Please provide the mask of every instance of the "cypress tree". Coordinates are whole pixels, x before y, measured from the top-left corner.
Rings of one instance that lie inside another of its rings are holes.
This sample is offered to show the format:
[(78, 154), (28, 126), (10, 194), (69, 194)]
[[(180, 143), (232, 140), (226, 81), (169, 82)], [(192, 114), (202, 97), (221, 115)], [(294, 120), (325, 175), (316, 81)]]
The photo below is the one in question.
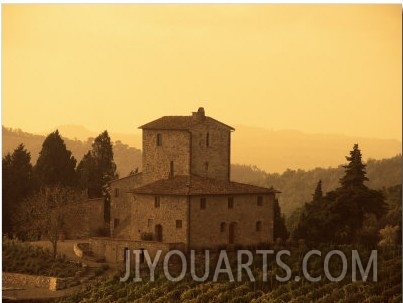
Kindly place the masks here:
[(286, 227), (285, 223), (285, 219), (283, 215), (281, 213), (281, 209), (279, 203), (277, 199), (275, 199), (273, 207), (274, 220), (273, 225), (273, 235), (274, 239), (280, 238), (284, 240), (288, 239), (289, 233)]
[(36, 164), (34, 170), (35, 175), (40, 186), (53, 186), (57, 185), (68, 186), (75, 186), (77, 181), (76, 171), (75, 173), (76, 160), (72, 155), (71, 151), (67, 150), (66, 146), (57, 129), (56, 131), (47, 136), (44, 141)]
[(369, 180), (366, 176), (366, 171), (365, 169), (366, 165), (362, 163), (362, 157), (361, 152), (358, 146), (358, 144), (354, 144), (353, 150), (350, 152), (350, 156), (346, 156), (346, 158), (349, 163), (343, 166), (345, 170), (345, 174), (340, 180), (341, 185), (341, 189), (345, 190), (352, 189), (364, 189), (368, 188), (363, 183)]
[(106, 188), (106, 184), (111, 180), (117, 177), (116, 174), (116, 165), (113, 158), (113, 154), (112, 143), (107, 131), (106, 130), (97, 137), (96, 137), (92, 145), (92, 150), (87, 153), (80, 162), (77, 168), (81, 186), (87, 189), (89, 198), (95, 198), (107, 195)]
[(322, 182), (320, 179), (316, 187), (315, 191), (313, 195), (313, 202), (318, 202), (322, 201), (323, 197), (322, 186)]

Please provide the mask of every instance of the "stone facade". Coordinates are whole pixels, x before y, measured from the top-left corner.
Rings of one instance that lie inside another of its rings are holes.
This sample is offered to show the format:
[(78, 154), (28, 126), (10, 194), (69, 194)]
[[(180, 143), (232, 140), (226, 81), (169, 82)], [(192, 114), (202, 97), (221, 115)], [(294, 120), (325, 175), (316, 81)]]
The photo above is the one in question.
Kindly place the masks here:
[(151, 130), (143, 129), (143, 167), (144, 183), (152, 182), (161, 179), (167, 178), (173, 175), (188, 175), (190, 168), (190, 136), (189, 132), (180, 130), (175, 131), (163, 130)]
[[(231, 244), (252, 245), (263, 243), (269, 243), (273, 242), (273, 210), (274, 194), (265, 194), (255, 195), (250, 194), (246, 195), (215, 195), (195, 196), (191, 197), (190, 210), (190, 227), (189, 248), (194, 249), (219, 246)], [(205, 197), (205, 208), (201, 208), (201, 199)], [(258, 206), (258, 199), (262, 199), (262, 204)]]
[(64, 236), (68, 239), (89, 238), (87, 237), (94, 236), (101, 232), (105, 229), (104, 210), (104, 198), (99, 198), (97, 199), (90, 199), (77, 203), (67, 204), (63, 210), (65, 218), (65, 223), (63, 227)]
[(234, 129), (211, 118), (205, 116), (204, 109), (200, 109), (191, 116), (173, 117), (164, 117), (142, 126), (143, 132), (143, 167), (144, 183), (148, 183), (177, 175), (195, 175), (228, 181), (230, 174), (230, 134)]
[(142, 184), (143, 176), (142, 172), (137, 174), (115, 180), (110, 183), (111, 193), (111, 199), (110, 216), (111, 214), (110, 231), (112, 236), (118, 236), (122, 238), (130, 238), (130, 234), (126, 232), (129, 229), (125, 228), (131, 223), (132, 217), (132, 203), (131, 196), (128, 192), (134, 188), (138, 187)]
[(205, 115), (204, 109), (201, 108), (190, 116), (165, 116), (140, 127), (143, 131), (143, 166), (142, 173), (111, 182), (112, 195), (111, 202), (111, 238), (92, 239), (90, 243), (91, 250), (100, 257), (104, 256), (108, 261), (119, 262), (123, 261), (125, 248), (136, 249), (150, 249), (154, 255), (157, 248), (166, 251), (174, 247), (180, 247), (185, 251), (191, 249), (212, 248), (224, 245), (254, 245), (273, 242), (273, 204), (277, 190), (254, 186), (230, 181), (230, 141), (233, 128)]
[[(151, 233), (153, 236), (153, 240), (158, 240), (162, 242), (173, 243), (187, 243), (187, 231), (188, 219), (187, 215), (188, 203), (186, 196), (146, 195), (136, 195), (132, 197), (134, 210), (133, 215), (133, 223), (131, 227), (133, 231), (133, 240), (142, 240), (141, 236), (145, 233)], [(162, 235), (162, 237), (158, 237), (158, 235)]]
[(206, 121), (205, 123), (199, 124), (192, 128), (191, 133), (192, 140), (191, 145), (192, 146), (191, 153), (191, 169), (190, 173), (195, 175), (229, 181), (230, 175), (230, 138), (231, 132), (227, 127), (223, 127), (220, 123), (213, 121)]
[[(139, 194), (131, 197), (131, 206), (133, 210), (130, 223), (127, 228), (127, 233), (124, 238), (130, 240), (141, 241), (144, 233), (153, 234), (153, 240), (160, 240), (167, 243), (186, 243), (186, 249), (196, 249), (204, 247), (213, 247), (230, 244), (255, 245), (260, 243), (273, 241), (273, 208), (274, 194), (248, 195), (214, 195), (192, 196), (147, 195)], [(201, 206), (201, 199), (205, 199), (205, 208)], [(261, 205), (258, 205), (258, 199), (262, 199)], [(231, 200), (232, 206), (228, 206)]]

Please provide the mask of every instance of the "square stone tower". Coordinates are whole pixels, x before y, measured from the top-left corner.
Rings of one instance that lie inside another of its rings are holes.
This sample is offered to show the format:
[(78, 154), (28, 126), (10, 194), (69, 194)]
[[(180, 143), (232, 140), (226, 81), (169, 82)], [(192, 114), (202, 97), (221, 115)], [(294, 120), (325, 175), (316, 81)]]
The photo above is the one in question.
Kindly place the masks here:
[(204, 108), (200, 107), (197, 112), (193, 112), (191, 116), (165, 116), (144, 125), (138, 128), (143, 129), (143, 182), (147, 183), (176, 176), (188, 176), (193, 175), (221, 180), (225, 181), (229, 181), (230, 173), (230, 136), (233, 128), (205, 115)]

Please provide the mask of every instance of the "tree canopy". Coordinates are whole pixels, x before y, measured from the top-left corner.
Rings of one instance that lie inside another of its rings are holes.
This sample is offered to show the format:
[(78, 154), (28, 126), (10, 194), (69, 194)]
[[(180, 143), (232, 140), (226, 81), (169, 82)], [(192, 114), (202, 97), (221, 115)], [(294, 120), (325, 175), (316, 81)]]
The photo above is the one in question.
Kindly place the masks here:
[(93, 198), (105, 196), (106, 192), (104, 188), (109, 181), (117, 177), (116, 172), (116, 165), (113, 158), (112, 142), (106, 130), (97, 137), (96, 137), (92, 145), (92, 150), (87, 153), (80, 162), (77, 168), (80, 184), (82, 188), (86, 188), (90, 198)]
[(57, 129), (56, 131), (48, 135), (44, 141), (36, 164), (34, 168), (34, 172), (37, 179), (38, 184), (42, 185), (51, 186), (59, 185), (66, 186), (75, 186), (77, 183), (77, 178), (75, 170), (76, 160), (72, 155), (71, 151), (67, 150), (66, 146)]
[(53, 257), (56, 258), (57, 250), (57, 245), (59, 238), (61, 232), (62, 234), (65, 221), (66, 206), (70, 203), (82, 202), (84, 198), (80, 192), (73, 188), (57, 185), (51, 187), (45, 186), (41, 187), (38, 191), (26, 198), (21, 204), (18, 210), (18, 232), (21, 238), (32, 239), (44, 237), (51, 242), (53, 250)]
[(361, 152), (358, 146), (358, 144), (354, 144), (353, 149), (350, 153), (350, 156), (346, 156), (347, 161), (349, 161), (348, 164), (343, 166), (345, 170), (345, 174), (340, 180), (342, 190), (349, 190), (357, 188), (364, 189), (368, 188), (364, 184), (364, 182), (370, 180), (366, 176), (366, 165), (362, 163), (362, 157)]
[(2, 188), (3, 210), (3, 233), (9, 233), (12, 229), (12, 218), (16, 208), (17, 208), (19, 203), (33, 190), (31, 157), (29, 152), (25, 148), (24, 144), (20, 144), (13, 152), (12, 154), (9, 153), (4, 156), (2, 160)]
[(287, 240), (289, 235), (289, 233), (287, 230), (285, 223), (285, 218), (283, 214), (281, 213), (281, 209), (279, 204), (278, 199), (275, 199), (273, 206), (274, 221), (273, 222), (273, 237), (275, 240), (279, 238), (283, 240)]
[[(345, 170), (345, 174), (340, 180), (340, 187), (323, 195), (322, 190), (322, 182), (319, 181), (315, 190), (312, 201), (305, 204), (298, 226), (293, 234), (294, 238), (303, 238), (311, 242), (333, 242), (342, 244), (347, 243), (358, 242), (364, 238), (376, 243), (376, 238), (369, 236), (373, 231), (377, 222), (386, 212), (386, 206), (384, 201), (384, 197), (381, 191), (369, 189), (363, 182), (368, 181), (365, 169), (366, 165), (362, 163), (361, 151), (356, 143), (350, 152), (350, 156), (345, 158), (350, 162), (343, 166)], [(373, 227), (370, 232), (368, 228), (369, 224)]]

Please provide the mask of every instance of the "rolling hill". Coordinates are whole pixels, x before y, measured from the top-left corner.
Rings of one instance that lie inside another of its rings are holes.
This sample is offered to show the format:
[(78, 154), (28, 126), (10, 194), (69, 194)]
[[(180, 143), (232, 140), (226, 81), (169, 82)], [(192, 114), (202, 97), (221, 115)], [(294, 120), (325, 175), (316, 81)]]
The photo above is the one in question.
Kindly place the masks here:
[[(339, 166), (345, 164), (345, 158), (355, 142), (359, 142), (364, 161), (368, 164), (367, 169), (369, 180), (368, 186), (376, 189), (401, 184), (401, 145), (399, 141), (364, 138), (357, 138), (339, 135), (324, 135), (306, 134), (295, 131), (277, 131), (239, 126), (232, 136), (232, 163), (242, 163), (232, 165), (231, 178), (235, 181), (265, 186), (273, 186), (283, 192), (279, 199), (283, 212), (289, 214), (294, 210), (310, 200), (313, 191), (319, 179), (323, 180), (323, 188), (325, 192), (336, 188), (344, 170)], [(120, 141), (129, 135), (110, 133), (111, 138), (114, 143), (113, 150), (119, 176), (123, 177), (128, 175), (130, 171), (137, 168), (141, 169), (141, 150)], [(35, 164), (46, 135), (37, 135), (18, 130), (9, 129), (3, 126), (3, 156), (8, 152), (12, 152), (20, 143), (24, 143), (32, 158), (31, 162)], [(91, 149), (92, 139), (98, 135), (82, 127), (72, 126), (60, 126), (59, 130), (65, 141), (67, 148), (71, 150), (76, 159), (80, 161), (86, 152)], [(134, 132), (132, 142), (139, 141), (139, 134)], [(76, 133), (75, 139), (66, 138), (66, 134), (72, 136)]]

